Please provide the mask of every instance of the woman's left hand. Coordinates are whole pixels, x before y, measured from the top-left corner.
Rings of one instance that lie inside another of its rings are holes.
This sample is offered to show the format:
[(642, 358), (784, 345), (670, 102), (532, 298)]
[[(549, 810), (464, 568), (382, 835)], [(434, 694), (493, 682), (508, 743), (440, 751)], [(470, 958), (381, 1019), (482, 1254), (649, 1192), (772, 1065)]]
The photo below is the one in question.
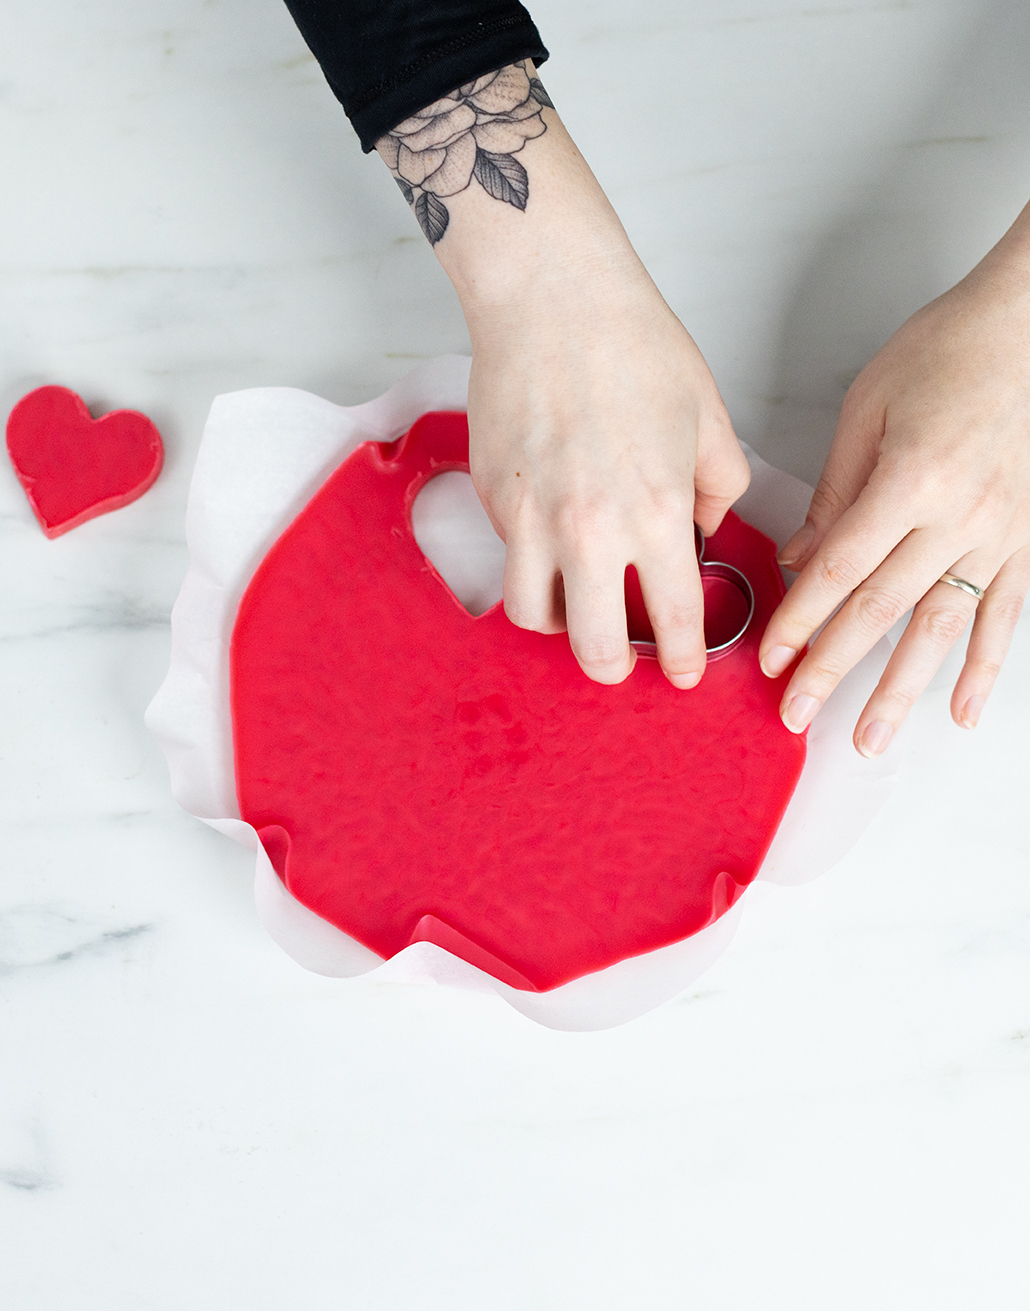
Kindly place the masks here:
[[(864, 369), (847, 393), (833, 444), (804, 525), (780, 552), (781, 563), (801, 572), (766, 628), (759, 657), (766, 675), (780, 675), (828, 618), (790, 680), (780, 708), (785, 725), (796, 733), (806, 728), (839, 681), (913, 605), (913, 616), (856, 726), (854, 744), (867, 757), (881, 753), (972, 617), (973, 627), (964, 664), (950, 704), (955, 723), (974, 728), (1007, 652), (1030, 580), (1030, 206), (1010, 232), (966, 280), (910, 318)], [(984, 599), (939, 580), (947, 573), (977, 585)]]

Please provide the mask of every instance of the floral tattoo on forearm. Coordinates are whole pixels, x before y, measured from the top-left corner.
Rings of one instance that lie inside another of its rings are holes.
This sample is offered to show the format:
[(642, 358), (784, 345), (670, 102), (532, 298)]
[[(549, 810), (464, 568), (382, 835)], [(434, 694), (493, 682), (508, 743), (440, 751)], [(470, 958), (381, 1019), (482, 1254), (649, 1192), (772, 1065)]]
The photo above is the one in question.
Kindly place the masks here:
[(525, 211), (530, 187), (526, 168), (514, 157), (528, 141), (546, 132), (540, 109), (553, 106), (540, 80), (528, 73), (524, 60), (467, 83), (402, 122), (378, 140), (375, 147), (387, 164), (431, 245), (435, 245), (446, 233), (451, 216), (443, 199), (467, 189), (474, 179), (493, 197)]

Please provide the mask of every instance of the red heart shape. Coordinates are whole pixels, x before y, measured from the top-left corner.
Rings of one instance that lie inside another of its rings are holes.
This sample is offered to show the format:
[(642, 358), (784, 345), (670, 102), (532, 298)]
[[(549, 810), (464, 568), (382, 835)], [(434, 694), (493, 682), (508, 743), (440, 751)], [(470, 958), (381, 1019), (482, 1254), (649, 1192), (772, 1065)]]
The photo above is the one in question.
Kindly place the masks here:
[(469, 468), (465, 415), (424, 416), (399, 443), (360, 446), (334, 473), (267, 554), (241, 600), (232, 640), (231, 671), (237, 791), (242, 816), (254, 826), (288, 890), (310, 908), (386, 958), (417, 940), (431, 940), (516, 987), (541, 990), (689, 936), (728, 910), (757, 872), (804, 764), (805, 743), (783, 727), (777, 711), (786, 677), (768, 681), (757, 668), (758, 637), (784, 591), (772, 542), (731, 514), (711, 540), (712, 556), (744, 570), (755, 592), (755, 615), (740, 646), (711, 664), (698, 690), (679, 693), (651, 660), (640, 660), (628, 680), (612, 688), (592, 683), (579, 671), (565, 635), (545, 636), (514, 628), (499, 605), (475, 618), (461, 606), (414, 542), (409, 512), (420, 487), (437, 472)]
[(163, 461), (163, 445), (157, 428), (144, 414), (129, 410), (113, 411), (94, 421), (82, 399), (68, 388), (47, 385), (30, 392), (15, 405), (7, 422), (7, 445), (12, 465), (46, 537), (55, 538), (89, 519), (127, 505), (145, 493), (159, 475)]

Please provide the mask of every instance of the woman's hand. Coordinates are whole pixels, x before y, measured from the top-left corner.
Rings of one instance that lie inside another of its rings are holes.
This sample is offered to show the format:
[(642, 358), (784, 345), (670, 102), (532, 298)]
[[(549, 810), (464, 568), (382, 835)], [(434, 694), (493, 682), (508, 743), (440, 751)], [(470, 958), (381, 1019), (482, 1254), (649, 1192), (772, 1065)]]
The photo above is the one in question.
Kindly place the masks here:
[(703, 597), (694, 543), (694, 519), (710, 535), (748, 483), (748, 468), (711, 375), (696, 345), (654, 287), (599, 185), (560, 122), (530, 63), (523, 62), (463, 86), (398, 126), (377, 144), (460, 297), (474, 348), (469, 405), (471, 471), (478, 493), (506, 547), (505, 612), (518, 626), (552, 634), (567, 629), (572, 649), (586, 674), (602, 683), (618, 683), (631, 672), (636, 657), (628, 638), (624, 588), (627, 565), (637, 568), (662, 668), (675, 687), (692, 688), (704, 673)]
[[(1030, 206), (1006, 237), (963, 282), (910, 318), (865, 368), (847, 394), (833, 444), (804, 525), (780, 552), (780, 562), (801, 573), (768, 625), (761, 647), (762, 670), (771, 677), (784, 672), (820, 625), (828, 621), (791, 677), (780, 708), (785, 723), (793, 732), (805, 729), (839, 681), (913, 605), (912, 618), (856, 726), (855, 745), (867, 757), (880, 754), (971, 619), (973, 626), (965, 662), (952, 696), (952, 716), (960, 726), (974, 728), (1006, 654), (1030, 581)], [(983, 600), (939, 579), (947, 572), (983, 590)]]
[(748, 481), (748, 468), (713, 380), (699, 350), (627, 248), (624, 267), (597, 278), (587, 270), (560, 271), (552, 282), (530, 286), (511, 315), (504, 307), (469, 316), (473, 335), (473, 366), (469, 397), (472, 474), (480, 497), (507, 548), (504, 588), (505, 611), (516, 625), (542, 632), (568, 630), (572, 648), (586, 675), (605, 684), (623, 680), (637, 658), (628, 641), (623, 579), (628, 563), (636, 566), (665, 675), (679, 688), (695, 687), (704, 673), (703, 598), (695, 551), (693, 521), (710, 535)]

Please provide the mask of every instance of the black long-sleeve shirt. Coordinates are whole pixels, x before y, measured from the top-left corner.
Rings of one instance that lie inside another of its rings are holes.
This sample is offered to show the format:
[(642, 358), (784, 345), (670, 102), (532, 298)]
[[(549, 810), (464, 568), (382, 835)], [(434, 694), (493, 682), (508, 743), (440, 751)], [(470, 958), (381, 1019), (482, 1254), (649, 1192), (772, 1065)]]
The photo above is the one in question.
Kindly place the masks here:
[(529, 13), (515, 0), (285, 0), (299, 28), (355, 128), (367, 153), (378, 138), (406, 118), (463, 84), (520, 59), (529, 58), (538, 64), (548, 57)]

